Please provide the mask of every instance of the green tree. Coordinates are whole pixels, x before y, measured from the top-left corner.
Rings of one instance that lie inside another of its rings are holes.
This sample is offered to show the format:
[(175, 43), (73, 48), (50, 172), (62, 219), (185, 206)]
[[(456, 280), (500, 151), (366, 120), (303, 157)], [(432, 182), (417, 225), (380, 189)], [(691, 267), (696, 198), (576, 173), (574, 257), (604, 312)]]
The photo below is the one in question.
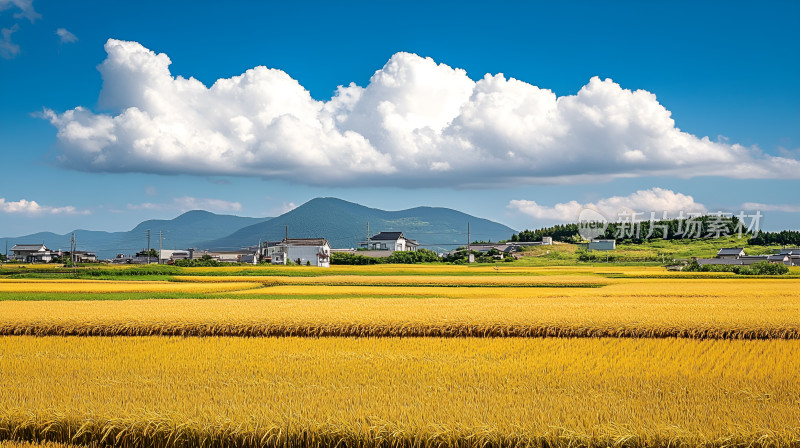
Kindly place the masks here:
[(750, 266), (749, 274), (754, 275), (783, 275), (789, 273), (789, 268), (785, 265), (781, 263), (771, 263), (767, 261), (760, 261)]
[(137, 258), (138, 257), (148, 257), (149, 253), (149, 257), (153, 258), (158, 259), (159, 255), (158, 256), (158, 251), (154, 249), (150, 249), (149, 252), (145, 250), (136, 253)]

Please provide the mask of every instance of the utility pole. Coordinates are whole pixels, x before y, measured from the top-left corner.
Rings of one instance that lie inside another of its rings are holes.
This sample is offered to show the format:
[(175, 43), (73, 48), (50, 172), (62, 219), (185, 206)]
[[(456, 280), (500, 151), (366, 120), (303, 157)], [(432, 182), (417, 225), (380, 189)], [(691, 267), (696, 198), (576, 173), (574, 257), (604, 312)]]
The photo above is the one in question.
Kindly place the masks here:
[(158, 264), (161, 264), (162, 256), (162, 230), (159, 230), (159, 255)]
[(368, 251), (370, 248), (371, 238), (369, 225), (369, 221), (367, 221), (367, 233), (366, 237), (367, 247)]
[(148, 228), (146, 232), (147, 234), (147, 263), (149, 266), (150, 262), (150, 244), (151, 230), (149, 229)]
[(284, 243), (282, 248), (282, 252), (284, 263), (284, 264), (288, 264), (288, 253), (289, 243), (288, 224), (285, 228), (285, 238)]
[(75, 236), (74, 231), (71, 235), (70, 252), (70, 260), (72, 267), (75, 267), (75, 246), (76, 248)]
[(467, 234), (468, 242), (467, 247), (468, 251), (471, 251), (471, 247), (470, 228), (470, 224), (468, 220), (467, 227)]

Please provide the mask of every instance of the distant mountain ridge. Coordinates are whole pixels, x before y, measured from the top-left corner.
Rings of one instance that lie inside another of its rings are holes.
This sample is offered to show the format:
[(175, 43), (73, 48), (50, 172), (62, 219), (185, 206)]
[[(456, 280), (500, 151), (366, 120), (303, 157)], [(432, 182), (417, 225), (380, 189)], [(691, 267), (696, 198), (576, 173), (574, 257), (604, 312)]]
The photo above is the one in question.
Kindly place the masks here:
[[(78, 250), (95, 252), (102, 259), (113, 258), (117, 253), (132, 254), (147, 247), (146, 230), (151, 229), (150, 247), (159, 249), (159, 230), (163, 234), (162, 248), (167, 249), (183, 249), (196, 246), (198, 242), (220, 237), (238, 229), (267, 220), (272, 218), (257, 218), (222, 215), (200, 210), (192, 210), (170, 220), (149, 220), (142, 222), (129, 231), (117, 232), (93, 231), (79, 229), (74, 231)], [(61, 235), (50, 232), (42, 232), (24, 236), (1, 239), (8, 241), (9, 249), (15, 244), (34, 244), (43, 243), (49, 248), (55, 250), (59, 249), (68, 250), (72, 232)]]
[[(422, 247), (438, 250), (449, 250), (467, 243), (467, 222), (471, 230), (471, 240), (497, 241), (511, 238), (515, 231), (504, 225), (447, 208), (421, 207), (397, 211), (385, 211), (334, 198), (316, 198), (276, 218), (255, 218), (221, 215), (199, 210), (190, 211), (170, 220), (150, 220), (142, 222), (128, 232), (112, 232), (79, 230), (75, 231), (78, 250), (96, 252), (101, 259), (113, 258), (117, 253), (132, 254), (147, 247), (146, 230), (151, 230), (150, 248), (159, 248), (159, 231), (163, 232), (163, 249), (178, 249), (194, 248), (218, 250), (233, 250), (256, 245), (261, 241), (278, 241), (284, 238), (288, 225), (289, 236), (294, 238), (325, 237), (334, 248), (354, 248), (367, 237), (367, 222), (372, 235), (385, 231), (402, 231), (406, 237), (419, 241)], [(7, 240), (10, 248), (15, 244), (33, 244), (44, 243), (49, 249), (69, 249), (71, 233), (60, 235), (48, 231), (24, 236), (0, 239), (0, 244)]]
[(415, 239), (424, 247), (436, 250), (448, 250), (467, 243), (467, 226), (469, 222), (472, 240), (490, 240), (495, 241), (509, 239), (516, 232), (507, 226), (485, 219), (472, 216), (452, 209), (435, 207), (419, 207), (397, 211), (388, 211), (372, 208), (335, 198), (316, 198), (276, 218), (242, 228), (226, 237), (205, 242), (200, 246), (223, 249), (227, 249), (257, 244), (259, 240), (278, 241), (285, 237), (287, 225), (289, 236), (294, 238), (325, 237), (333, 248), (356, 248), (358, 243), (366, 239), (368, 222), (371, 236), (383, 231), (402, 231), (407, 238)]

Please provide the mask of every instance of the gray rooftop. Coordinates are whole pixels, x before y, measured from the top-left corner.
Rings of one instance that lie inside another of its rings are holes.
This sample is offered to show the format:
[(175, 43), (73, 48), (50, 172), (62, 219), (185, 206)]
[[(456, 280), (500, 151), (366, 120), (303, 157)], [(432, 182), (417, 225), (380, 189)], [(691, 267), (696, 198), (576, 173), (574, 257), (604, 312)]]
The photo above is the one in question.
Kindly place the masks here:
[(47, 250), (46, 246), (43, 244), (16, 244), (10, 249), (13, 251), (37, 251), (43, 249)]
[(323, 238), (291, 238), (289, 239), (283, 239), (281, 243), (282, 245), (299, 246), (320, 246), (329, 245), (328, 241)]
[(386, 241), (395, 241), (399, 239), (404, 237), (402, 232), (380, 232), (380, 233), (372, 237), (371, 240)]
[(738, 255), (745, 249), (741, 248), (724, 248), (719, 250), (717, 254), (718, 256), (723, 255)]

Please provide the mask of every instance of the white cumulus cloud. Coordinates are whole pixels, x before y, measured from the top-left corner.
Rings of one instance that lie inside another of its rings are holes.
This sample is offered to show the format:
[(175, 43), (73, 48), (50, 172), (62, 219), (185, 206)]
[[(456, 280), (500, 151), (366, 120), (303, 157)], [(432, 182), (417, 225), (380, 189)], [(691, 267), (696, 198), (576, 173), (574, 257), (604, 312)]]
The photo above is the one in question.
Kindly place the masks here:
[(11, 39), (12, 34), (18, 30), (18, 25), (14, 24), (11, 28), (6, 28), (0, 29), (0, 56), (6, 59), (10, 59), (15, 57), (19, 53), (20, 49), (19, 45), (13, 43)]
[(294, 210), (298, 206), (293, 202), (282, 202), (281, 205), (273, 208), (267, 212), (267, 216), (279, 216)]
[(65, 214), (70, 215), (85, 215), (91, 212), (87, 210), (80, 210), (73, 206), (66, 206), (58, 207), (41, 205), (35, 201), (31, 201), (24, 199), (17, 201), (6, 201), (5, 198), (0, 197), (0, 212), (12, 214), (29, 215), (28, 216)]
[(750, 202), (746, 202), (741, 205), (742, 210), (765, 211), (770, 211), (792, 213), (800, 213), (800, 204), (771, 204)]
[(537, 219), (567, 222), (577, 222), (581, 211), (585, 209), (595, 210), (609, 220), (613, 221), (622, 213), (645, 213), (638, 219), (649, 219), (652, 211), (657, 219), (664, 217), (665, 212), (670, 218), (682, 212), (686, 213), (707, 212), (706, 207), (702, 204), (695, 201), (693, 197), (661, 188), (653, 188), (648, 190), (639, 190), (627, 196), (615, 196), (588, 203), (580, 203), (576, 201), (555, 204), (551, 206), (541, 205), (532, 200), (513, 200), (507, 205), (510, 208)]
[(216, 212), (238, 212), (242, 210), (242, 203), (210, 198), (197, 198), (189, 196), (184, 196), (171, 199), (172, 201), (164, 203), (153, 203), (149, 202), (138, 204), (128, 204), (127, 208), (130, 210), (149, 210), (168, 211), (176, 210), (180, 211), (201, 210)]
[(304, 87), (283, 71), (260, 66), (232, 78), (220, 79), (208, 88), (196, 79), (171, 75), (168, 55), (154, 52), (137, 43), (110, 39), (105, 46), (108, 57), (99, 67), (104, 81), (99, 104), (115, 112), (106, 115), (80, 107), (60, 113), (46, 109), (44, 115), (57, 128), (60, 147), (59, 162), (64, 166), (87, 171), (248, 176), (280, 179), (314, 185), (462, 186), (530, 182), (594, 181), (633, 176), (723, 176), (739, 178), (798, 178), (800, 160), (789, 155), (774, 157), (754, 148), (696, 137), (677, 128), (670, 114), (651, 92), (626, 90), (609, 79), (592, 78), (576, 95), (557, 97), (552, 91), (499, 74), (472, 81), (464, 71), (410, 53), (397, 53), (372, 76), (367, 86), (341, 86), (329, 101), (315, 101)]
[(1, 12), (7, 9), (19, 9), (16, 13), (13, 14), (16, 19), (25, 18), (32, 22), (42, 17), (40, 14), (36, 12), (33, 6), (33, 0), (0, 0), (0, 12)]
[[(36, 12), (33, 6), (33, 0), (0, 0), (0, 15), (6, 10), (18, 10), (12, 15), (16, 19), (27, 18), (32, 24), (36, 19), (42, 18), (40, 14)], [(0, 57), (7, 59), (12, 59), (19, 53), (20, 47), (11, 40), (12, 34), (19, 30), (19, 25), (16, 23), (9, 28), (4, 28), (0, 29)]]
[(64, 28), (58, 28), (55, 33), (59, 36), (61, 44), (68, 43), (72, 43), (77, 41), (78, 39), (74, 34)]

